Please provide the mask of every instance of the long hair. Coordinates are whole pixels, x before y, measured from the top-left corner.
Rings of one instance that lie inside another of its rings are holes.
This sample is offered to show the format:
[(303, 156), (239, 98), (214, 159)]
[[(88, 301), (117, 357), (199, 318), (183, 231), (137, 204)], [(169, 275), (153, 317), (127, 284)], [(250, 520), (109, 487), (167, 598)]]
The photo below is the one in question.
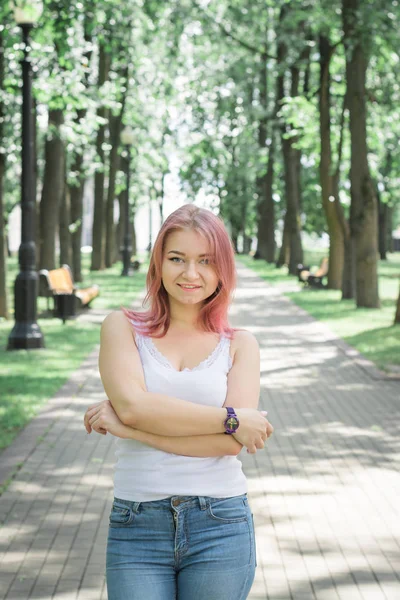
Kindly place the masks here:
[(186, 204), (174, 211), (164, 222), (155, 241), (146, 280), (147, 294), (143, 302), (143, 308), (148, 301), (151, 308), (144, 312), (135, 311), (122, 308), (125, 315), (131, 320), (135, 321), (135, 326), (141, 334), (158, 338), (163, 336), (167, 333), (170, 323), (170, 312), (168, 296), (161, 279), (163, 255), (167, 238), (169, 234), (181, 229), (192, 229), (205, 237), (210, 245), (210, 251), (214, 258), (214, 265), (218, 279), (218, 285), (214, 293), (204, 301), (198, 316), (198, 325), (205, 331), (223, 334), (231, 338), (234, 330), (228, 323), (228, 310), (236, 284), (236, 273), (233, 246), (222, 220), (210, 211), (191, 204)]

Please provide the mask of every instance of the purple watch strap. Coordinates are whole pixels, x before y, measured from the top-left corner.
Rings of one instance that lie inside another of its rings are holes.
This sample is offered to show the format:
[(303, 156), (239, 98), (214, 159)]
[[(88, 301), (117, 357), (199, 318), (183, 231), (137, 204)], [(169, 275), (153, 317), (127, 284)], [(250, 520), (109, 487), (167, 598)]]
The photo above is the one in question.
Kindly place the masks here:
[(228, 423), (227, 423), (230, 418), (234, 418), (237, 422), (238, 427), (239, 425), (239, 421), (235, 412), (233, 408), (231, 407), (225, 407), (227, 411), (227, 417), (224, 422), (225, 432), (223, 433), (230, 435), (234, 433), (237, 429), (237, 426), (235, 429), (231, 429), (228, 425)]

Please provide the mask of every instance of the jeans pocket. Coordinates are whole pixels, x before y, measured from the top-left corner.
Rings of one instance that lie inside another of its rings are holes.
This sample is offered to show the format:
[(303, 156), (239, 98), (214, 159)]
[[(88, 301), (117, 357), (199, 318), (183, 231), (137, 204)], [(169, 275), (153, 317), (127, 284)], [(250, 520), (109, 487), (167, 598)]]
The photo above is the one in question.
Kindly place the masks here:
[(239, 497), (217, 499), (212, 499), (209, 506), (208, 511), (210, 517), (222, 523), (238, 523), (246, 521), (248, 518), (248, 512), (247, 501), (241, 496)]
[(133, 510), (130, 507), (114, 501), (111, 510), (109, 518), (109, 523), (110, 527), (122, 527), (130, 525), (132, 523), (134, 516)]

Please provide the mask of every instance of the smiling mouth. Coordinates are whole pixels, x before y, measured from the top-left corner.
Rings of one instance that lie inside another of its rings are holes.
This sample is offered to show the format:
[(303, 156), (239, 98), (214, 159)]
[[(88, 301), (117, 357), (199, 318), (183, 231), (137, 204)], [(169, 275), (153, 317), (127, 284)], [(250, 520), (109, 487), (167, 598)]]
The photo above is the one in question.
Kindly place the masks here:
[(200, 286), (187, 286), (183, 284), (179, 284), (177, 285), (183, 289), (188, 290), (193, 290), (200, 289)]

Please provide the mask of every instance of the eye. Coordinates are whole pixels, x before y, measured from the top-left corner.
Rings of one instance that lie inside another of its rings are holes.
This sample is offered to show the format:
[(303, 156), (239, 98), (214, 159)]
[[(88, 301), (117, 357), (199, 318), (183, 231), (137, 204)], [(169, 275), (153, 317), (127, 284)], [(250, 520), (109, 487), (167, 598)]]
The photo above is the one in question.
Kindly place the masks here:
[(168, 259), (171, 261), (174, 262), (176, 261), (179, 261), (184, 260), (179, 257), (173, 257)]
[(203, 259), (199, 262), (203, 262), (202, 263), (207, 265), (211, 264), (211, 263), (210, 259), (206, 258), (204, 259)]

